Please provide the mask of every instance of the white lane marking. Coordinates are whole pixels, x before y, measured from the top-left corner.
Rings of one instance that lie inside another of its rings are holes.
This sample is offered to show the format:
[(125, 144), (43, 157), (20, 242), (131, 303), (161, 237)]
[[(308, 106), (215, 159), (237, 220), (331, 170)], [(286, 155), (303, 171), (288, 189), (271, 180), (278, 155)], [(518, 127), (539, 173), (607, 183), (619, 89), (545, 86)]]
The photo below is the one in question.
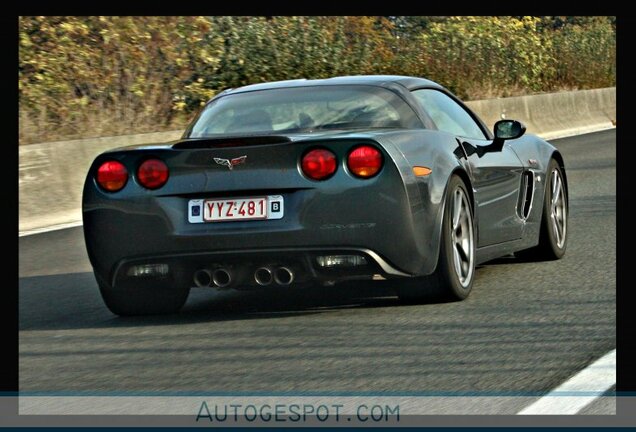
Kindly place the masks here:
[(19, 237), (27, 236), (32, 235), (44, 233), (46, 232), (60, 230), (79, 226), (83, 225), (82, 221), (73, 221), (70, 222), (48, 226), (24, 231), (19, 231)]
[(616, 348), (594, 362), (549, 393), (517, 413), (519, 415), (569, 415), (576, 414), (616, 384)]
[(606, 123), (584, 127), (580, 127), (565, 129), (544, 133), (538, 134), (539, 137), (543, 139), (548, 141), (575, 136), (582, 135), (608, 130), (614, 129), (617, 127), (609, 121)]

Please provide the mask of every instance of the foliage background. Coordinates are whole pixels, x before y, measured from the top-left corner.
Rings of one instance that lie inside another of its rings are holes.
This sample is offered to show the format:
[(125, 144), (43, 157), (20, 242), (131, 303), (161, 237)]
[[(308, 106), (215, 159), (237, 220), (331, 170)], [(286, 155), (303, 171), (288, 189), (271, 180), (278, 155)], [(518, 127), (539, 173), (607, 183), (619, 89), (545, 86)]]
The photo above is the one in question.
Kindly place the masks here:
[(421, 17), (385, 17), (373, 16), (337, 17), (48, 17), (19, 17), (19, 130), (21, 144), (62, 139), (147, 132), (181, 128), (209, 98), (223, 89), (263, 81), (365, 74), (395, 74), (427, 77), (442, 84), (466, 100), (563, 90), (614, 86), (616, 79), (616, 23), (614, 17)]

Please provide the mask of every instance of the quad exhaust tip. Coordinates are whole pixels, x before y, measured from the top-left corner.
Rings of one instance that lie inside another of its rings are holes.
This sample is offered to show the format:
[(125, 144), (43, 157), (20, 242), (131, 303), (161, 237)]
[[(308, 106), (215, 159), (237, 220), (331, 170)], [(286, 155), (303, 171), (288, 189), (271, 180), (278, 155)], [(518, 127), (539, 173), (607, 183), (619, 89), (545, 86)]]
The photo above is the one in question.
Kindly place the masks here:
[(273, 280), (273, 275), (271, 270), (267, 267), (259, 267), (254, 273), (254, 279), (256, 283), (262, 286), (266, 286), (271, 284)]
[(194, 282), (197, 287), (207, 287), (214, 286), (220, 288), (224, 288), (231, 284), (232, 280), (231, 274), (227, 269), (220, 268), (212, 272), (206, 269), (200, 269), (195, 272), (193, 278)]
[[(256, 269), (253, 276), (256, 283), (261, 286), (266, 286), (270, 285), (274, 282), (279, 285), (284, 286), (290, 285), (294, 280), (295, 275), (292, 270), (286, 267), (279, 267), (275, 269), (268, 267), (261, 267)], [(200, 269), (195, 272), (193, 276), (194, 283), (198, 287), (207, 287), (214, 286), (220, 288), (228, 287), (234, 280), (230, 271), (224, 268), (218, 268), (212, 272), (206, 269)]]
[(292, 283), (294, 279), (294, 275), (293, 271), (286, 267), (280, 267), (275, 270), (274, 275), (274, 279), (276, 283), (280, 285), (287, 286)]
[(219, 288), (224, 288), (231, 284), (232, 279), (231, 273), (227, 270), (223, 268), (218, 268), (220, 269), (216, 269), (212, 275), (212, 281), (215, 286)]
[(209, 270), (204, 269), (200, 269), (195, 272), (193, 278), (194, 282), (197, 287), (208, 287), (211, 285), (212, 281), (212, 275)]

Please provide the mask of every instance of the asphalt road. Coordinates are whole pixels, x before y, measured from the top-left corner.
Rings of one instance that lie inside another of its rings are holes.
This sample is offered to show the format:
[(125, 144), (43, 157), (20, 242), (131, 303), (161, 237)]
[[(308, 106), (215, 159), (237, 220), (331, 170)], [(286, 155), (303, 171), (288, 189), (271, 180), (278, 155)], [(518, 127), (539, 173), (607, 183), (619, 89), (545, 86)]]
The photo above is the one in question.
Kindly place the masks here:
[[(616, 346), (616, 136), (613, 130), (553, 141), (564, 155), (570, 186), (570, 234), (567, 255), (558, 262), (528, 263), (509, 257), (479, 267), (472, 295), (464, 302), (402, 305), (389, 289), (374, 287), (335, 287), (301, 291), (279, 289), (253, 293), (218, 293), (211, 289), (194, 289), (181, 314), (165, 317), (117, 318), (103, 306), (86, 256), (81, 227), (19, 238), (19, 353), (20, 391), (147, 392), (395, 392), (472, 392), (487, 394), (549, 391)], [(523, 402), (508, 401), (487, 409), (514, 414)], [(612, 411), (612, 403), (588, 407), (587, 412)]]

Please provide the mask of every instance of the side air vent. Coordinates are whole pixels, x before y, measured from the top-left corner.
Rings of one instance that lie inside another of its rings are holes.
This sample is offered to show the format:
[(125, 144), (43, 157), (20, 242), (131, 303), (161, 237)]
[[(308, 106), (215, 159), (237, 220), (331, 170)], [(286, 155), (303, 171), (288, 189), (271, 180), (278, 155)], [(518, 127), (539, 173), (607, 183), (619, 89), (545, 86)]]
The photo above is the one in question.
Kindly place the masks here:
[(291, 141), (288, 137), (268, 135), (266, 136), (227, 137), (225, 138), (201, 138), (185, 139), (178, 142), (172, 146), (175, 149), (200, 149), (249, 146), (258, 145), (275, 144), (286, 143)]
[(531, 171), (525, 171), (522, 176), (522, 185), (519, 203), (518, 207), (519, 211), (519, 214), (522, 219), (527, 219), (531, 211), (534, 192), (534, 173)]

